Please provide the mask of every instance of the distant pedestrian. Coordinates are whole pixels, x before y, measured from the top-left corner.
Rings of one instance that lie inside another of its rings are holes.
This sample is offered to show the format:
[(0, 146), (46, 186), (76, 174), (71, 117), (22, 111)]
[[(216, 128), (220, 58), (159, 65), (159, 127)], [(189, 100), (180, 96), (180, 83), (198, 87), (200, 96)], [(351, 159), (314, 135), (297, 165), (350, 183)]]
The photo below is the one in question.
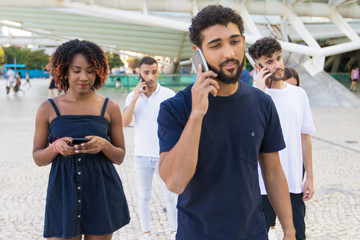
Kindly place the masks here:
[(50, 99), (52, 96), (57, 97), (55, 96), (59, 96), (60, 92), (58, 87), (56, 85), (55, 80), (52, 76), (51, 78), (51, 82), (50, 80), (48, 95)]
[(350, 88), (350, 91), (356, 92), (356, 86), (359, 79), (359, 67), (354, 68), (351, 72), (351, 84), (349, 90)]
[(31, 86), (29, 74), (27, 71), (25, 77), (26, 81), (24, 85), (25, 87), (28, 83), (31, 88)]
[(19, 91), (22, 91), (24, 94), (24, 92), (21, 88), (21, 76), (20, 72), (17, 72), (15, 78), (16, 79), (14, 89), (15, 97)]
[(8, 67), (8, 70), (6, 74), (7, 75), (6, 90), (7, 94), (9, 94), (12, 88), (15, 93), (14, 89), (16, 82), (16, 74), (14, 70), (10, 67), (9, 69)]

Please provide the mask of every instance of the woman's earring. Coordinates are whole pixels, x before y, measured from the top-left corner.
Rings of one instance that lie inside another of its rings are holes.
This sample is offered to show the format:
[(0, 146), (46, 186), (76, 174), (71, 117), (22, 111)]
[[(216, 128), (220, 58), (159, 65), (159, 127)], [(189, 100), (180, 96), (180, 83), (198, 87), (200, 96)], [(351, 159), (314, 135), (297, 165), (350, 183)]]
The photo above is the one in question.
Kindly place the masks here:
[(66, 80), (68, 78), (66, 74), (65, 77)]

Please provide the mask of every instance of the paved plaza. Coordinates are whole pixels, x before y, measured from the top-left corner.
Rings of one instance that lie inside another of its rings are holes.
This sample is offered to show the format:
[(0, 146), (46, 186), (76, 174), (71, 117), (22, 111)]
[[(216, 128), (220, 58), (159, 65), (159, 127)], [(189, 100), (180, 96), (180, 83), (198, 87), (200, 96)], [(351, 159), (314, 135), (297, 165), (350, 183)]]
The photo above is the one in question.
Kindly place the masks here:
[[(307, 203), (307, 239), (314, 240), (325, 240), (329, 239), (342, 240), (360, 239), (360, 108), (337, 108), (313, 107), (312, 111), (317, 131), (312, 137), (313, 149), (313, 159), (315, 182), (315, 194), (313, 199)], [(42, 239), (46, 191), (50, 165), (45, 167), (39, 167), (35, 165), (32, 156), (32, 146), (36, 111), (41, 102), (47, 99), (49, 79), (32, 80), (32, 87), (27, 87), (16, 96), (6, 96), (5, 89), (5, 81), (0, 78), (0, 134), (1, 138), (0, 151), (0, 239), (15, 240)], [(138, 205), (133, 165), (133, 143), (134, 127), (129, 127), (124, 129), (127, 153), (123, 164), (116, 168), (122, 180), (125, 192), (129, 205), (131, 217), (131, 223), (115, 233), (113, 239), (118, 240), (137, 240), (141, 234), (137, 205)], [(169, 226), (167, 220), (167, 215), (163, 211), (165, 204), (161, 197), (159, 179), (155, 177), (154, 182), (151, 207), (151, 227), (154, 240), (164, 240), (169, 239)], [(127, 92), (120, 89), (101, 89), (100, 93), (118, 102), (122, 112)], [(278, 222), (275, 230), (280, 238), (281, 228)]]

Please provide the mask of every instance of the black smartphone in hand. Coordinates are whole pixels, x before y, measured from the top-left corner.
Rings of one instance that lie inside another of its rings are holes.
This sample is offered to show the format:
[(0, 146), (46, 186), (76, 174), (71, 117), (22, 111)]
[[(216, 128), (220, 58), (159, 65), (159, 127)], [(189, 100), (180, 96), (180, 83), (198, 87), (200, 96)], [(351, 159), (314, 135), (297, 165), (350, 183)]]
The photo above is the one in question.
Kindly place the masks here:
[(78, 145), (82, 143), (88, 142), (90, 140), (86, 138), (72, 138), (72, 142), (69, 143), (70, 146)]
[[(139, 78), (141, 82), (145, 82), (145, 81), (141, 75), (142, 74), (139, 74)], [(143, 86), (142, 90), (143, 89), (145, 92), (146, 86)]]
[[(265, 83), (268, 87), (269, 88), (271, 88), (272, 82), (272, 81), (271, 77), (268, 77), (269, 80), (270, 80), (270, 84), (268, 80), (267, 82), (266, 80), (267, 80), (266, 78)], [(264, 67), (260, 64), (258, 65), (262, 68)]]

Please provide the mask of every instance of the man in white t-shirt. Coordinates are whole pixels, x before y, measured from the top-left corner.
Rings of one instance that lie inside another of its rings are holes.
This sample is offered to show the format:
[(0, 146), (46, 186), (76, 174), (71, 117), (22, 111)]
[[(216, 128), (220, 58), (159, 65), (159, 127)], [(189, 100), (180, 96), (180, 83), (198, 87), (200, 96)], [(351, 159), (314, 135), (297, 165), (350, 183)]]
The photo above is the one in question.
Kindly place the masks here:
[[(140, 60), (139, 67), (140, 71), (139, 76), (140, 80), (133, 92), (129, 93), (126, 100), (126, 105), (123, 114), (123, 126), (126, 127), (131, 123), (133, 116), (135, 116), (135, 137), (134, 164), (138, 188), (139, 208), (139, 212), (141, 227), (144, 234), (141, 239), (150, 239), (150, 205), (152, 182), (152, 177), (155, 170), (158, 174), (159, 156), (159, 141), (157, 133), (158, 129), (157, 118), (161, 102), (175, 95), (173, 91), (167, 88), (161, 86), (157, 82), (159, 73), (157, 61), (150, 57), (145, 57)], [(170, 225), (171, 239), (175, 239), (175, 235), (177, 230), (177, 212), (176, 208), (177, 200), (177, 195), (167, 190), (165, 183), (160, 179), (162, 187), (162, 193), (166, 204), (166, 208)]]
[(9, 94), (10, 90), (13, 89), (15, 93), (14, 87), (15, 87), (16, 80), (15, 75), (16, 75), (14, 71), (13, 72), (12, 68), (8, 68), (8, 70), (6, 74), (7, 76), (7, 84), (6, 82), (7, 90), (7, 94)]
[[(276, 39), (266, 37), (256, 41), (249, 49), (249, 53), (256, 63), (256, 68), (258, 69), (257, 82), (259, 88), (272, 97), (278, 113), (286, 146), (286, 148), (280, 151), (279, 154), (282, 167), (287, 178), (292, 205), (294, 226), (296, 231), (296, 240), (305, 239), (305, 206), (304, 201), (310, 200), (314, 193), (312, 159), (312, 148), (310, 135), (316, 131), (313, 122), (307, 95), (303, 89), (289, 84), (283, 81), (284, 77), (284, 64), (281, 55), (281, 46)], [(265, 215), (268, 229), (275, 220), (276, 216), (268, 199), (261, 173), (261, 170), (259, 166), (259, 182), (263, 199), (263, 211)], [(305, 169), (305, 176), (303, 179), (303, 169)]]

